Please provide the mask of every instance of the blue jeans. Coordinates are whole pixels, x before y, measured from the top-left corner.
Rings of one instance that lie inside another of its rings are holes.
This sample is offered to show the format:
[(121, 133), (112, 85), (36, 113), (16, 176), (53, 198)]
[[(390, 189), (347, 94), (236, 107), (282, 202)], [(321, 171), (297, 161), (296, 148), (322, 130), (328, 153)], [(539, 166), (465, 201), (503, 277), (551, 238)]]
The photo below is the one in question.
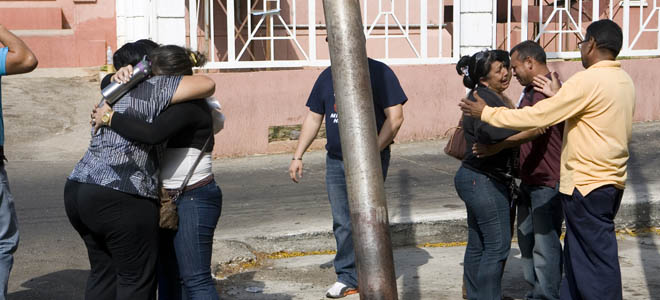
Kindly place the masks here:
[[(358, 287), (354, 247), (352, 236), (352, 228), (345, 176), (344, 164), (342, 160), (333, 158), (327, 155), (326, 162), (326, 186), (331, 208), (333, 219), (333, 230), (337, 246), (337, 252), (334, 261), (334, 266), (337, 277), (337, 281), (352, 287)], [(389, 149), (381, 152), (381, 163), (384, 180), (386, 178), (390, 157)]]
[(457, 192), (459, 196), (465, 203), (467, 211), (468, 233), (468, 242), (464, 258), (464, 278), (466, 285), (468, 299), (491, 300), (501, 300), (501, 279), (503, 274), (504, 264), (508, 256), (511, 244), (511, 237), (509, 203), (509, 194), (507, 186), (480, 173), (461, 166), (457, 172), (454, 179)]
[(544, 186), (521, 184), (521, 196), (518, 205), (518, 242), (521, 253), (524, 279), (534, 288), (526, 294), (526, 299), (541, 299), (558, 300), (562, 273), (562, 249), (560, 240), (563, 218), (563, 214), (558, 189)]
[(11, 193), (9, 187), (8, 178), (3, 164), (0, 160), (0, 248), (0, 299), (5, 300), (7, 292), (7, 285), (13, 264), (13, 254), (17, 249), (19, 241), (19, 233), (17, 225), (17, 218)]
[(177, 201), (177, 211), (179, 216), (178, 231), (161, 230), (160, 266), (159, 275), (159, 299), (175, 299), (214, 300), (219, 299), (211, 273), (211, 261), (213, 237), (218, 220), (221, 214), (222, 202), (222, 194), (220, 189), (214, 181), (201, 187), (184, 192)]

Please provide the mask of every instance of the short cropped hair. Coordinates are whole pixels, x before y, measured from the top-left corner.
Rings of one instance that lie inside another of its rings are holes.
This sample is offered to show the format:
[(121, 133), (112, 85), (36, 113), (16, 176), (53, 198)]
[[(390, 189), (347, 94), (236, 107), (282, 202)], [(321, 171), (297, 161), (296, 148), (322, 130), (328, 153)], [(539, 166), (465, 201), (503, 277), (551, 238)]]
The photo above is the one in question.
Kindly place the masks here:
[(608, 19), (602, 19), (591, 24), (586, 28), (585, 41), (593, 38), (596, 44), (597, 48), (606, 49), (610, 51), (615, 57), (619, 54), (622, 47), (623, 35), (620, 26), (614, 22)]
[(513, 47), (510, 51), (511, 56), (517, 52), (520, 60), (524, 60), (529, 57), (531, 57), (536, 61), (543, 64), (546, 64), (546, 54), (543, 48), (539, 44), (531, 40), (527, 40), (520, 43)]

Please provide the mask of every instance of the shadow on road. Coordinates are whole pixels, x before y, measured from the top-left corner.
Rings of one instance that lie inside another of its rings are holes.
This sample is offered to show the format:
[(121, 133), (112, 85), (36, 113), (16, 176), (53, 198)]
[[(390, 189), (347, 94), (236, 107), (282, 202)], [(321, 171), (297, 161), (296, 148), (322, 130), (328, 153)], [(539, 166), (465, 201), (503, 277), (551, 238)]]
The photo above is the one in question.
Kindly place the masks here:
[[(638, 184), (632, 184), (631, 188), (633, 189), (637, 197), (645, 197), (649, 198), (650, 193), (647, 186), (648, 181), (641, 170), (642, 166), (651, 163), (647, 160), (655, 159), (655, 151), (645, 151), (638, 148), (639, 144), (632, 140), (629, 147), (630, 155), (628, 163), (628, 169), (629, 175)], [(644, 249), (640, 246), (641, 265), (643, 266), (644, 275), (650, 298), (650, 300), (660, 300), (660, 283), (651, 280), (658, 271), (658, 266), (652, 262), (660, 262), (660, 254), (658, 246), (651, 237), (644, 245)], [(645, 228), (654, 226), (651, 211), (653, 207), (649, 199), (643, 203), (638, 203), (634, 206), (635, 210), (636, 222), (635, 226)], [(653, 153), (653, 157), (640, 158), (641, 153)], [(627, 291), (633, 293), (635, 291)]]
[[(402, 290), (397, 292), (401, 295), (401, 299), (412, 300), (416, 300), (421, 299), (421, 292), (419, 271), (419, 267), (425, 265), (432, 257), (427, 251), (421, 248), (413, 247), (401, 249), (399, 254), (407, 257), (405, 265), (397, 262), (395, 252), (395, 268), (398, 279), (402, 279), (400, 286)], [(407, 169), (403, 169), (398, 172), (400, 195), (399, 204), (400, 214), (401, 220), (410, 220), (412, 216), (411, 207), (411, 203), (414, 196), (411, 190), (411, 185), (414, 180)], [(416, 230), (414, 224), (410, 229), (409, 234), (406, 239), (408, 245), (416, 245)]]
[(69, 269), (48, 274), (31, 279), (22, 284), (21, 287), (28, 289), (8, 294), (8, 299), (21, 300), (59, 300), (84, 299), (84, 289), (89, 272), (89, 270), (73, 270)]

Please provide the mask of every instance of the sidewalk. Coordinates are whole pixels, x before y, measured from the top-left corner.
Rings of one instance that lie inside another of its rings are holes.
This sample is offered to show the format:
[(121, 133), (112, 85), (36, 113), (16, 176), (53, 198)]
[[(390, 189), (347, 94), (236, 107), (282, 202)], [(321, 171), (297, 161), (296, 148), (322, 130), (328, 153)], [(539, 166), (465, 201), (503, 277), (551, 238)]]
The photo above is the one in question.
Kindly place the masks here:
[[(222, 300), (254, 300), (325, 299), (324, 294), (328, 286), (334, 282), (334, 271), (331, 265), (333, 255), (316, 255), (294, 258), (270, 260), (260, 267), (217, 281)], [(457, 247), (408, 247), (395, 249), (394, 254), (398, 293), (401, 300), (416, 300), (420, 299), (449, 300), (461, 299), (462, 258), (465, 250), (464, 246)], [(659, 299), (660, 287), (660, 255), (658, 251), (660, 236), (655, 234), (643, 237), (621, 236), (619, 242), (619, 261), (621, 266), (623, 283), (623, 300), (640, 300)], [(520, 253), (514, 241), (502, 281), (503, 295), (522, 300), (529, 286), (522, 277)], [(359, 295), (353, 295), (343, 299), (354, 300), (359, 299)]]
[[(219, 284), (227, 299), (315, 299), (323, 296), (323, 292), (334, 280), (331, 255), (304, 256), (280, 260), (267, 259), (264, 255), (281, 251), (289, 253), (335, 250), (330, 212), (324, 185), (324, 150), (305, 154), (305, 171), (303, 181), (299, 184), (291, 183), (287, 173), (290, 154), (218, 160), (214, 162), (214, 172), (224, 194), (223, 212), (215, 237), (213, 260), (220, 275), (248, 265), (246, 271), (221, 280)], [(460, 291), (461, 264), (464, 247), (437, 248), (429, 247), (404, 248), (427, 243), (464, 242), (466, 236), (465, 207), (456, 195), (453, 184), (453, 176), (459, 165), (458, 161), (443, 154), (444, 140), (393, 145), (390, 171), (385, 184), (393, 243), (396, 251), (400, 299), (457, 299)], [(634, 125), (627, 186), (616, 222), (618, 228), (645, 228), (658, 225), (660, 203), (660, 161), (656, 155), (660, 142), (660, 123), (639, 123)], [(659, 295), (660, 286), (653, 270), (660, 270), (660, 260), (657, 248), (657, 238), (637, 239), (629, 236), (619, 244), (623, 255), (620, 260), (630, 284), (623, 284), (632, 288), (624, 299), (649, 299), (648, 295)], [(525, 288), (516, 260), (517, 250), (512, 250), (512, 263), (507, 265), (506, 291), (519, 298)], [(264, 289), (264, 293), (243, 295), (250, 284)], [(651, 283), (647, 290), (645, 282)]]

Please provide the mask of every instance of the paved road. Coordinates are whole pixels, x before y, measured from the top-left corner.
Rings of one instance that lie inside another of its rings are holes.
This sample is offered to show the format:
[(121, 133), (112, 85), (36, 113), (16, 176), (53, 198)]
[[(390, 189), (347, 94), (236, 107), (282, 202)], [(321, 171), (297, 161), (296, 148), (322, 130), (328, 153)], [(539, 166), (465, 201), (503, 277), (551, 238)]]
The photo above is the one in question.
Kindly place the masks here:
[[(62, 193), (65, 180), (75, 161), (51, 162), (24, 161), (11, 161), (7, 166), (19, 218), (21, 240), (9, 287), (12, 299), (77, 299), (82, 297), (81, 289), (89, 267), (83, 243), (68, 221), (63, 206)], [(287, 174), (289, 155), (280, 155), (218, 160), (214, 161), (214, 173), (223, 191), (223, 214), (216, 237), (230, 239), (256, 233), (277, 235), (283, 232), (293, 233), (316, 228), (320, 231), (327, 231), (331, 226), (328, 203), (324, 188), (323, 151), (307, 154), (303, 183), (293, 184)], [(440, 142), (429, 142), (420, 147), (416, 145), (404, 145), (399, 148), (402, 153), (421, 152), (416, 154), (393, 158), (387, 183), (390, 214), (394, 220), (403, 220), (418, 212), (421, 217), (426, 208), (438, 205), (450, 209), (461, 208), (462, 204), (453, 194), (442, 195), (437, 187), (451, 185), (449, 174), (457, 167), (458, 161), (437, 154)]]
[[(10, 299), (81, 299), (88, 266), (86, 253), (82, 242), (67, 220), (63, 206), (62, 194), (64, 182), (75, 161), (10, 161), (7, 166), (19, 218), (21, 240), (9, 286)], [(305, 155), (306, 170), (302, 184), (293, 184), (286, 173), (290, 158), (289, 154), (233, 159), (214, 160), (214, 172), (224, 194), (223, 214), (216, 237), (223, 239), (238, 239), (250, 235), (275, 236), (317, 231), (326, 233), (331, 227), (330, 212), (323, 181), (324, 151)], [(386, 186), (390, 215), (393, 223), (415, 220), (420, 221), (443, 214), (463, 216), (464, 207), (453, 191), (453, 174), (458, 166), (458, 161), (440, 154), (443, 142), (433, 141), (420, 143), (396, 145)], [(656, 123), (636, 124), (629, 181), (638, 183), (626, 190), (656, 201), (659, 195), (653, 192), (660, 174), (660, 158), (656, 157), (660, 141), (660, 126)], [(646, 218), (657, 218), (657, 212), (640, 210), (637, 215)], [(332, 248), (326, 244), (320, 247)]]

